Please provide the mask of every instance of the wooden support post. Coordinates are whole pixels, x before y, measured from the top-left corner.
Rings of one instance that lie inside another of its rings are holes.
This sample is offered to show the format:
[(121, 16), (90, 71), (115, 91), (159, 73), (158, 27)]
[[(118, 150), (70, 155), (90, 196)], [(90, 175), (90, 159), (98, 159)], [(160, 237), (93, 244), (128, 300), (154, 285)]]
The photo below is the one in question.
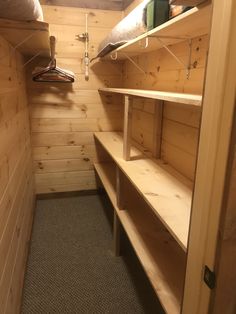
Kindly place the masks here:
[(162, 131), (162, 127), (163, 113), (164, 101), (161, 101), (157, 100), (155, 104), (154, 122), (153, 133), (153, 157), (156, 158), (160, 158), (161, 156), (161, 143)]
[(121, 227), (120, 222), (115, 210), (114, 211), (114, 216), (113, 233), (114, 249), (114, 255), (118, 257), (119, 255), (120, 257), (120, 243)]
[(122, 179), (122, 175), (121, 171), (117, 165), (116, 170), (116, 190), (117, 202), (117, 206), (120, 210), (124, 209), (124, 201), (123, 203), (124, 197), (124, 193)]
[(123, 153), (123, 157), (126, 161), (130, 160), (131, 141), (132, 125), (132, 98), (128, 97), (130, 96), (125, 95), (125, 102), (124, 107), (125, 105), (124, 112), (124, 140)]

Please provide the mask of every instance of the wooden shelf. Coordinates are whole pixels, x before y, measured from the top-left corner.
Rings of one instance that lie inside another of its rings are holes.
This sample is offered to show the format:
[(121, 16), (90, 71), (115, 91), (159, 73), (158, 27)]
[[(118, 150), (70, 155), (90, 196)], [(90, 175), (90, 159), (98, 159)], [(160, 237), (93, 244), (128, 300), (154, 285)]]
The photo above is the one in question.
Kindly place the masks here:
[(100, 88), (99, 91), (101, 92), (122, 94), (132, 96), (142, 97), (155, 99), (179, 103), (197, 106), (201, 106), (202, 100), (202, 96), (200, 95), (188, 94), (181, 93), (165, 92), (161, 91), (145, 90), (132, 89), (114, 88)]
[[(175, 44), (181, 42), (185, 40), (204, 35), (209, 33), (211, 21), (210, 17), (212, 8), (210, 4), (203, 4), (188, 11), (168, 21), (148, 32), (147, 32), (123, 45), (115, 50), (105, 57), (110, 59), (110, 55), (116, 52), (118, 53), (117, 56), (118, 59), (126, 59), (124, 53), (130, 56), (134, 56), (160, 49), (163, 45), (154, 37), (159, 37), (167, 46)], [(141, 47), (145, 45), (145, 41), (148, 36), (148, 47), (143, 48)]]
[(160, 160), (154, 160), (149, 158), (145, 158), (139, 150), (133, 147), (131, 149), (131, 161), (125, 161), (123, 158), (123, 140), (122, 133), (110, 132), (99, 132), (95, 133), (96, 140), (98, 140), (135, 187), (145, 200), (151, 207), (156, 215), (185, 252), (187, 247), (188, 235), (190, 220), (190, 216), (192, 197), (192, 182), (184, 177)]
[(117, 207), (116, 200), (116, 194), (113, 187), (115, 183), (114, 172), (111, 171), (112, 166), (108, 163), (95, 163), (94, 166), (101, 180), (117, 214), (136, 253), (164, 309), (169, 313), (180, 313), (180, 307), (182, 296), (185, 267), (185, 259), (186, 257), (182, 250), (177, 248), (174, 240), (169, 237), (171, 236), (161, 228), (159, 228), (156, 219), (149, 210), (139, 210), (140, 206), (133, 206), (127, 210), (121, 210)]
[(15, 47), (26, 39), (30, 38), (21, 45), (16, 49), (26, 56), (33, 56), (40, 52), (40, 56), (49, 56), (49, 24), (44, 22), (36, 21), (16, 21), (4, 19), (0, 19), (0, 34), (10, 43)]
[(102, 182), (106, 189), (106, 191), (114, 207), (115, 205), (116, 207), (116, 190), (115, 192), (116, 178), (115, 167), (114, 163), (106, 162), (105, 164), (105, 162), (101, 164), (99, 163), (94, 163), (94, 165), (95, 169), (99, 176)]

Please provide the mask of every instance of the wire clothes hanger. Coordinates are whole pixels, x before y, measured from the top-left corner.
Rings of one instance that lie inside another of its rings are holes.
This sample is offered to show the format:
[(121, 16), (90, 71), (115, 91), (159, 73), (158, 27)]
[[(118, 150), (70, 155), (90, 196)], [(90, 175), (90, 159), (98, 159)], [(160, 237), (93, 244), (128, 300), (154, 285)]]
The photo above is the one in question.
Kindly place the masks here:
[(36, 82), (53, 82), (58, 83), (56, 82), (67, 83), (73, 83), (74, 81), (74, 77), (75, 77), (73, 72), (59, 68), (56, 64), (55, 51), (56, 39), (54, 36), (50, 36), (50, 58), (51, 58), (50, 62), (48, 66), (44, 68), (40, 67), (36, 67), (32, 74), (33, 75), (32, 79)]

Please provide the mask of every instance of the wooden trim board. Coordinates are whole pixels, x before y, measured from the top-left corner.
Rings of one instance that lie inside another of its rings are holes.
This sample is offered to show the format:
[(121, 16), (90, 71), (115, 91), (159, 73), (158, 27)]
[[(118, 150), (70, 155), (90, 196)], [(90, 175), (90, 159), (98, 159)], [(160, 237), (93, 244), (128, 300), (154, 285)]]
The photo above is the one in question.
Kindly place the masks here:
[(196, 106), (201, 106), (202, 99), (201, 95), (188, 94), (180, 93), (167, 92), (150, 90), (127, 89), (120, 88), (101, 88), (100, 87), (99, 92), (112, 93), (125, 94), (123, 95), (141, 97), (154, 99), (179, 103)]

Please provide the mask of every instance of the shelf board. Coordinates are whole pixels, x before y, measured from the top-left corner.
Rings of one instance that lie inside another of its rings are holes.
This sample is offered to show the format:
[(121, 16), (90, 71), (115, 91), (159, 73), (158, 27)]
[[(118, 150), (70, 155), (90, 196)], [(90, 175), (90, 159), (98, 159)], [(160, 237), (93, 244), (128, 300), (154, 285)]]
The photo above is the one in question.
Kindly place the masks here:
[(201, 106), (202, 100), (202, 96), (200, 95), (188, 94), (181, 93), (165, 92), (161, 91), (145, 90), (134, 89), (114, 88), (100, 88), (98, 92), (115, 93), (122, 94), (130, 96), (134, 96), (141, 97), (156, 99), (161, 100), (185, 104), (197, 106)]
[(164, 230), (158, 227), (157, 221), (150, 210), (139, 210), (139, 206), (133, 206), (127, 210), (119, 210), (116, 204), (116, 194), (114, 189), (115, 179), (109, 163), (95, 163), (94, 165), (97, 172), (112, 203), (114, 208), (139, 259), (163, 307), (167, 313), (180, 313), (180, 306), (182, 298), (183, 285), (185, 269), (185, 255), (182, 250), (176, 248), (176, 244)]
[(101, 164), (99, 163), (94, 163), (94, 167), (100, 178), (103, 184), (106, 189), (106, 191), (114, 207), (116, 206), (116, 190), (115, 192), (116, 176), (115, 167), (114, 163), (106, 162), (105, 164), (105, 162)]
[[(154, 37), (159, 37), (167, 46), (175, 44), (191, 38), (208, 34), (210, 30), (211, 16), (211, 4), (203, 4), (195, 7), (184, 13), (166, 22), (150, 31), (147, 32), (141, 35), (116, 49), (104, 58), (110, 58), (110, 55), (115, 52), (119, 53), (117, 54), (118, 59), (125, 59), (126, 57), (121, 53), (124, 53), (130, 56), (134, 56), (160, 49), (163, 45)], [(142, 49), (142, 45), (144, 45), (147, 37), (148, 37), (148, 47)]]
[(192, 182), (181, 175), (171, 167), (165, 164), (160, 160), (156, 160), (149, 158), (145, 158), (141, 152), (133, 147), (131, 150), (131, 161), (125, 161), (123, 158), (123, 140), (122, 133), (112, 132), (96, 132), (94, 137), (98, 140), (135, 187), (145, 200), (151, 207), (156, 215), (185, 252), (187, 248), (188, 234), (190, 221), (190, 217), (192, 198)]
[(49, 55), (49, 24), (44, 22), (36, 21), (16, 21), (4, 19), (0, 19), (0, 34), (14, 47), (15, 47), (22, 42), (27, 38), (32, 35), (30, 38), (17, 48), (23, 55), (28, 56), (33, 56), (40, 52), (40, 55), (48, 57)]

